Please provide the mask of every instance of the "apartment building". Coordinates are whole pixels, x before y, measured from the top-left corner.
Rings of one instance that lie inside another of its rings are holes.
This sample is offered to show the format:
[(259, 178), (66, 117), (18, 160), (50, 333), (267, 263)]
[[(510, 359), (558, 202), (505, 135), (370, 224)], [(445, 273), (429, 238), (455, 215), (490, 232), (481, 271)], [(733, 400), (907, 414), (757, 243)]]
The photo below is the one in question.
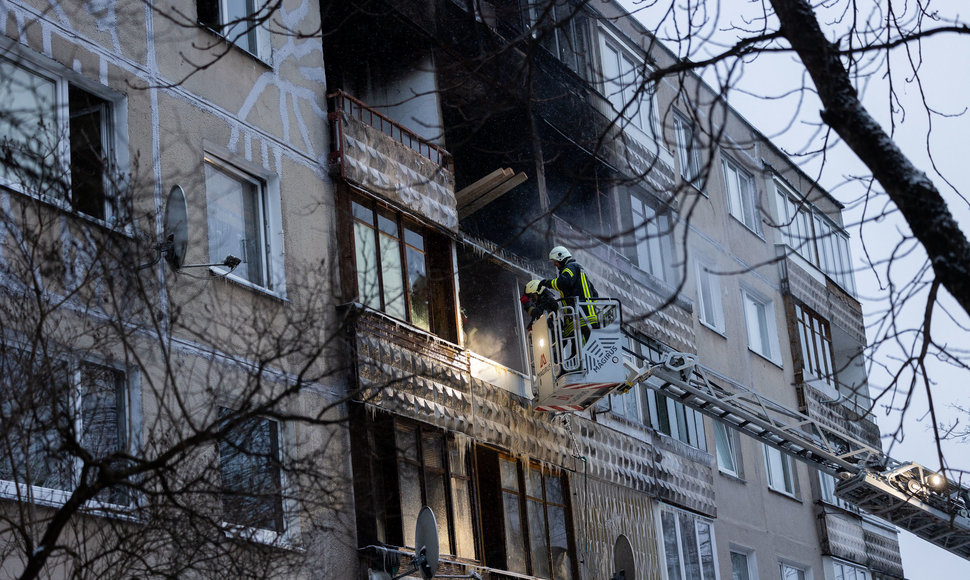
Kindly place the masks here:
[(756, 391), (879, 447), (861, 355), (865, 340), (839, 204), (697, 78), (689, 75), (644, 84), (645, 74), (674, 60), (615, 2), (415, 1), (237, 3), (225, 0), (68, 4), (27, 0), (0, 4), (0, 105), (3, 283), (4, 440), (7, 446), (0, 474), (7, 528), (2, 567), (11, 574), (153, 576), (390, 578), (408, 570), (423, 505), (436, 515), (439, 576), (578, 579), (616, 577), (618, 563), (635, 563), (625, 578), (825, 580), (903, 578), (895, 530), (834, 497), (833, 479), (652, 389), (649, 379), (573, 413), (536, 410), (521, 295), (527, 280), (555, 276), (547, 252), (562, 244), (583, 264), (602, 296), (619, 300), (629, 356), (654, 363), (670, 352), (694, 354), (709, 377)]

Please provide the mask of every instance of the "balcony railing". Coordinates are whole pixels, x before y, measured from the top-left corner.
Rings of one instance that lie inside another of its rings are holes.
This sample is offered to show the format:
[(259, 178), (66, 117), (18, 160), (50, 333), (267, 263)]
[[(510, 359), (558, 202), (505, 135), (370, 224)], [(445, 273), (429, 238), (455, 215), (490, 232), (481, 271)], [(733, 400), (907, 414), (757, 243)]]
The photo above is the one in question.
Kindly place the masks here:
[(331, 121), (334, 125), (334, 134), (337, 138), (338, 146), (334, 148), (335, 155), (339, 157), (342, 139), (338, 138), (341, 134), (338, 113), (342, 112), (368, 125), (448, 170), (453, 172), (453, 158), (446, 150), (411, 131), (378, 111), (346, 93), (338, 90), (328, 95), (328, 104)]

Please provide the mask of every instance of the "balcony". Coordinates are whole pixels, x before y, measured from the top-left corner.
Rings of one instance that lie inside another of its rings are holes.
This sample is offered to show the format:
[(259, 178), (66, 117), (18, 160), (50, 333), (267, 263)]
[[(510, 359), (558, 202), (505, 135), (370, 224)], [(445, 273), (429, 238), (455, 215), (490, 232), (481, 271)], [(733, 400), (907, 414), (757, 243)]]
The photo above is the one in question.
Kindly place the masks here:
[(455, 183), (452, 157), (447, 151), (344, 92), (338, 91), (328, 95), (329, 118), (332, 130), (331, 157), (333, 172), (347, 182), (363, 188), (452, 231), (457, 231), (458, 221), (455, 194)]

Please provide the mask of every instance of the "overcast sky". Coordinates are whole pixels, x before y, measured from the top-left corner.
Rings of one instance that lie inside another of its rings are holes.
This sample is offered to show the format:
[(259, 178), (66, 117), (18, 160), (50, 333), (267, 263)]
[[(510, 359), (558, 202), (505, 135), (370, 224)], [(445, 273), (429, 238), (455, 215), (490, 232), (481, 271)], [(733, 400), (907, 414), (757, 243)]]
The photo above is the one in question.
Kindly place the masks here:
[[(970, 193), (970, 166), (968, 162), (970, 119), (965, 112), (970, 103), (970, 68), (965, 60), (970, 53), (970, 39), (950, 34), (924, 40), (920, 78), (929, 105), (940, 113), (929, 120), (916, 85), (908, 81), (904, 70), (910, 57), (902, 50), (893, 51), (893, 81), (901, 100), (897, 105), (895, 140), (911, 159), (928, 173), (944, 195), (965, 232), (970, 224), (970, 208), (957, 192)], [(813, 95), (785, 94), (802, 85), (804, 70), (793, 55), (761, 55), (745, 64), (738, 86), (750, 92), (733, 92), (729, 102), (754, 125), (786, 151), (803, 151), (819, 127), (818, 102)], [(870, 330), (884, 314), (887, 272), (864, 267), (865, 251), (878, 260), (894, 247), (884, 241), (898, 238), (897, 228), (906, 231), (898, 216), (890, 216), (878, 223), (866, 225), (862, 232), (850, 225), (859, 291)], [(904, 532), (899, 535), (905, 572), (908, 579), (970, 578), (970, 562)], [(921, 390), (904, 414), (904, 438), (897, 443), (883, 442), (893, 458), (902, 461), (915, 461), (934, 469), (939, 468), (925, 394)], [(863, 207), (856, 202), (864, 191), (858, 183), (846, 183), (845, 176), (866, 174), (855, 156), (842, 147), (841, 154), (827, 156), (818, 181), (846, 205), (846, 225), (859, 223)], [(970, 409), (970, 374), (931, 361), (934, 403), (943, 420), (968, 426), (970, 419), (954, 411), (954, 404)], [(877, 73), (860, 92), (871, 113), (889, 130), (890, 122), (887, 76)], [(933, 330), (934, 337), (966, 351), (968, 319), (957, 307), (948, 309), (957, 315), (955, 322), (938, 313)], [(722, 2), (720, 21), (705, 28), (731, 44), (738, 35), (727, 31), (728, 23), (745, 24), (740, 15), (729, 10), (759, 10), (759, 2)], [(970, 470), (970, 442), (947, 442), (943, 450), (950, 468)], [(932, 0), (931, 8), (947, 19), (965, 21), (959, 14), (970, 10), (961, 0)], [(919, 250), (892, 270), (894, 281), (910, 277), (925, 262), (925, 255)], [(877, 418), (884, 433), (894, 430), (900, 423), (899, 412), (880, 407)], [(913, 329), (921, 321), (923, 301), (916, 301), (904, 314), (904, 323)], [(888, 383), (886, 374), (875, 369), (869, 375), (872, 390)], [(810, 175), (819, 175), (819, 159), (801, 161)], [(891, 350), (876, 354), (886, 365), (893, 365)], [(631, 11), (645, 4), (622, 0)], [(927, 142), (933, 153), (934, 170), (927, 154)], [(826, 15), (822, 23), (835, 21)], [(946, 295), (943, 303), (955, 303)], [(704, 51), (702, 42), (692, 44)], [(656, 25), (645, 22), (652, 30)]]

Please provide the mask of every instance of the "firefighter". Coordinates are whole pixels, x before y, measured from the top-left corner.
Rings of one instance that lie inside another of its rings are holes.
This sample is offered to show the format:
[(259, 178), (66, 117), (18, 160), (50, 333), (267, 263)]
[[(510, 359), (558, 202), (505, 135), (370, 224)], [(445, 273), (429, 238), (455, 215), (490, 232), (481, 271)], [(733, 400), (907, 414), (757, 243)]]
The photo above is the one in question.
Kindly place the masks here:
[[(580, 302), (593, 302), (593, 299), (598, 297), (598, 293), (589, 279), (581, 265), (572, 257), (570, 252), (564, 246), (555, 246), (550, 253), (548, 259), (552, 260), (558, 271), (558, 276), (553, 279), (545, 279), (540, 281), (539, 287), (551, 288), (559, 292), (564, 305), (571, 305), (574, 298), (578, 298)], [(592, 324), (596, 322), (596, 314), (592, 305), (588, 305), (583, 312), (586, 318), (585, 322)]]
[(541, 280), (535, 279), (527, 283), (524, 293), (520, 299), (521, 304), (530, 318), (526, 328), (531, 329), (532, 323), (546, 312), (553, 312), (558, 310), (558, 303), (554, 295), (549, 287), (541, 287)]

